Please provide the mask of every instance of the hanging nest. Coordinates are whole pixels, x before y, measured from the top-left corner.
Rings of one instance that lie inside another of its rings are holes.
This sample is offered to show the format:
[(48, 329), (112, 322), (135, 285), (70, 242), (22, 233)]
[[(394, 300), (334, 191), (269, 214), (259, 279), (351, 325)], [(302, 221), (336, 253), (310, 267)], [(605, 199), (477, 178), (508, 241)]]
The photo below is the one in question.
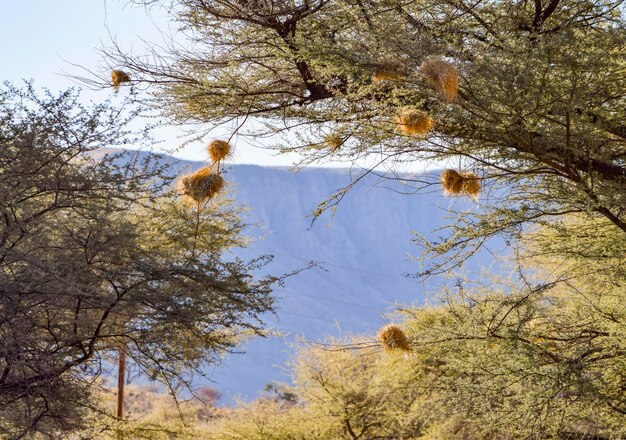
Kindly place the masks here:
[(403, 79), (404, 75), (397, 71), (380, 69), (376, 71), (372, 74), (372, 82), (389, 81), (395, 81)]
[(378, 339), (385, 350), (390, 351), (398, 350), (405, 351), (411, 351), (411, 347), (405, 334), (397, 325), (390, 324), (381, 329), (378, 334)]
[(330, 151), (330, 152), (334, 152), (338, 150), (344, 144), (344, 140), (340, 134), (336, 133), (331, 133), (324, 138), (324, 142)]
[(413, 107), (406, 107), (401, 112), (397, 119), (397, 123), (401, 132), (407, 135), (420, 135), (425, 134), (431, 131), (434, 124), (432, 118), (425, 112)]
[(472, 173), (462, 173), (462, 192), (471, 198), (475, 200), (477, 199), (479, 195), (481, 190), (481, 186), (479, 178), (476, 174)]
[(231, 156), (231, 146), (227, 141), (223, 140), (214, 139), (209, 143), (208, 148), (208, 152), (212, 161), (217, 162), (224, 160), (226, 158)]
[(450, 102), (457, 98), (458, 92), (459, 75), (455, 66), (448, 62), (439, 58), (430, 58), (423, 62), (419, 68), (420, 72), (425, 78), (429, 85), (443, 95), (444, 100)]
[(451, 169), (446, 169), (442, 171), (440, 176), (440, 180), (443, 191), (446, 196), (457, 196), (463, 193), (463, 189), (464, 179), (462, 175), (456, 171)]
[(202, 203), (212, 198), (222, 190), (226, 183), (222, 176), (216, 173), (214, 173), (212, 167), (204, 167), (188, 175), (181, 178), (179, 182), (179, 190), (183, 193), (185, 197), (199, 203)]
[(111, 75), (111, 83), (113, 88), (115, 92), (119, 91), (119, 86), (123, 83), (130, 82), (130, 78), (128, 74), (121, 70), (112, 70)]

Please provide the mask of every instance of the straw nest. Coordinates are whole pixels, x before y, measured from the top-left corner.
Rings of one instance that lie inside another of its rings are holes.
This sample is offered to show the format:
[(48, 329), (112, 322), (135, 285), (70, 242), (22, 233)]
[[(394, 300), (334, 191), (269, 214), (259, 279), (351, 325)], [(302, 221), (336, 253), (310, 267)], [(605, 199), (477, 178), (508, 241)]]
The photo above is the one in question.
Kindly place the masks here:
[(112, 70), (111, 75), (111, 82), (112, 86), (116, 92), (119, 90), (119, 86), (123, 83), (130, 82), (130, 78), (128, 74), (121, 70)]
[(179, 190), (183, 193), (185, 197), (199, 203), (204, 202), (212, 198), (222, 190), (225, 185), (225, 181), (221, 175), (214, 173), (212, 167), (204, 167), (188, 175), (181, 178), (179, 182)]
[(481, 190), (480, 178), (475, 173), (458, 173), (457, 171), (450, 169), (445, 169), (440, 176), (441, 185), (445, 195), (450, 196), (467, 195), (473, 199), (477, 199)]
[(400, 80), (405, 76), (396, 71), (380, 69), (376, 71), (372, 74), (372, 81), (375, 82), (385, 81)]
[(343, 145), (344, 141), (344, 140), (340, 134), (336, 133), (331, 133), (324, 138), (324, 142), (325, 144), (331, 152), (334, 152), (338, 150)]
[(432, 118), (425, 112), (413, 107), (407, 107), (402, 110), (397, 119), (397, 123), (401, 132), (407, 135), (418, 135), (425, 134), (431, 131), (434, 124)]
[(215, 139), (209, 143), (208, 148), (208, 152), (212, 161), (217, 162), (223, 160), (231, 155), (231, 146), (227, 141)]
[(444, 99), (449, 102), (454, 100), (458, 94), (459, 75), (455, 66), (448, 62), (439, 58), (430, 58), (423, 62), (419, 68), (420, 72), (425, 78), (429, 85), (443, 95)]
[(456, 171), (451, 169), (445, 169), (440, 176), (441, 185), (446, 196), (455, 195), (453, 196), (460, 195), (463, 191), (463, 187), (464, 179), (462, 175)]
[(391, 324), (384, 327), (379, 331), (378, 336), (380, 342), (384, 349), (388, 351), (398, 350), (405, 351), (411, 351), (411, 347), (407, 338), (404, 332), (396, 325)]
[(479, 195), (481, 190), (481, 186), (479, 178), (476, 174), (472, 173), (463, 173), (462, 176), (463, 181), (462, 182), (462, 192), (467, 195), (473, 199), (477, 199)]

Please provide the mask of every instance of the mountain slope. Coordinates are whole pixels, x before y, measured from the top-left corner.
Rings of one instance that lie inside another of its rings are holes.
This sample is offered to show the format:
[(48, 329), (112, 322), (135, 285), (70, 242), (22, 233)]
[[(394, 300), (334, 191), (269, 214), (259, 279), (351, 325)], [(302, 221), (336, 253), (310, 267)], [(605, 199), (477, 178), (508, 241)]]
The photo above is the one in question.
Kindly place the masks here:
[[(427, 292), (436, 292), (436, 280), (420, 281), (405, 275), (419, 271), (419, 265), (410, 258), (419, 251), (411, 242), (412, 231), (425, 234), (452, 221), (452, 217), (446, 218), (450, 209), (479, 209), (479, 205), (462, 199), (443, 198), (438, 188), (425, 194), (407, 195), (398, 192), (401, 188), (388, 182), (382, 187), (374, 176), (365, 177), (341, 202), (334, 216), (325, 214), (312, 225), (310, 216), (319, 202), (351, 181), (350, 171), (341, 169), (308, 168), (295, 173), (283, 168), (238, 165), (227, 168), (225, 177), (238, 203), (249, 207), (246, 222), (258, 225), (248, 229), (247, 234), (256, 240), (248, 248), (237, 250), (236, 255), (243, 258), (252, 258), (261, 254), (273, 254), (276, 258), (267, 268), (268, 273), (286, 273), (306, 266), (309, 261), (317, 261), (319, 265), (287, 280), (284, 288), (278, 287), (274, 294), (279, 298), (277, 315), (266, 317), (268, 325), (284, 336), (254, 339), (243, 347), (245, 354), (228, 355), (222, 364), (206, 372), (210, 379), (209, 385), (221, 391), (227, 400), (238, 394), (247, 399), (256, 397), (266, 383), (289, 380), (284, 371), (285, 363), (293, 351), (290, 345), (300, 338), (312, 341), (322, 341), (325, 335), (352, 333), (373, 334), (387, 322), (383, 314), (393, 310), (395, 304), (424, 303)], [(482, 253), (472, 260), (470, 269), (491, 264), (488, 254)], [(202, 164), (165, 159), (174, 163), (178, 172), (198, 167)], [(436, 183), (437, 175), (420, 176)]]
[[(275, 273), (305, 266), (310, 259), (320, 262), (321, 266), (306, 271), (288, 280), (285, 288), (277, 288), (276, 295), (280, 297), (278, 315), (269, 319), (269, 325), (287, 335), (281, 338), (257, 339), (244, 346), (246, 354), (229, 356), (211, 375), (216, 387), (227, 395), (240, 394), (246, 398), (254, 397), (263, 385), (273, 380), (287, 380), (282, 367), (292, 351), (289, 346), (299, 337), (318, 342), (326, 335), (338, 335), (342, 333), (374, 333), (387, 322), (383, 314), (392, 310), (395, 304), (424, 303), (427, 292), (436, 291), (436, 280), (421, 282), (405, 275), (419, 271), (419, 265), (410, 257), (419, 251), (411, 242), (413, 230), (425, 234), (451, 221), (447, 216), (451, 205), (461, 208), (473, 207), (470, 202), (445, 198), (437, 191), (422, 195), (405, 195), (377, 185), (375, 177), (365, 179), (343, 199), (334, 216), (324, 215), (311, 226), (311, 215), (318, 203), (351, 181), (348, 170), (310, 168), (294, 173), (284, 169), (239, 165), (231, 168), (226, 178), (237, 186), (236, 200), (250, 207), (248, 221), (261, 223), (262, 228), (250, 231), (254, 235), (265, 235), (263, 240), (254, 243), (240, 255), (249, 257), (259, 253), (275, 254), (275, 260), (270, 269)], [(482, 254), (472, 261), (471, 268), (490, 264), (489, 256)], [(437, 181), (437, 176), (429, 176), (431, 181)]]

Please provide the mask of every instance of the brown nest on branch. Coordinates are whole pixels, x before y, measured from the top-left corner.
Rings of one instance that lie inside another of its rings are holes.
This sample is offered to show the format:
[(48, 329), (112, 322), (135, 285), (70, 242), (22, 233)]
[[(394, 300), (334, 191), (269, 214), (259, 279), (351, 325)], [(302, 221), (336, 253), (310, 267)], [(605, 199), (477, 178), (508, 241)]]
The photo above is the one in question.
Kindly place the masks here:
[(405, 333), (396, 325), (391, 324), (382, 328), (378, 333), (378, 338), (383, 348), (388, 351), (393, 351), (398, 350), (407, 352), (412, 350)]
[(440, 176), (440, 180), (443, 191), (446, 196), (456, 196), (461, 194), (463, 189), (463, 176), (455, 170), (450, 169), (446, 169), (442, 171)]
[(208, 148), (208, 152), (210, 157), (213, 162), (218, 162), (223, 160), (231, 156), (232, 152), (231, 146), (227, 141), (223, 140), (214, 139), (209, 143)]
[(439, 58), (429, 58), (421, 64), (419, 69), (421, 74), (424, 76), (429, 85), (443, 95), (444, 100), (450, 102), (457, 98), (458, 93), (459, 75), (455, 66), (448, 62)]
[(480, 178), (475, 173), (460, 173), (451, 169), (444, 169), (440, 176), (440, 180), (443, 191), (446, 196), (455, 196), (466, 195), (475, 200), (478, 198), (481, 190)]
[(434, 124), (432, 118), (425, 112), (413, 107), (407, 107), (401, 110), (396, 122), (401, 132), (407, 135), (412, 135), (410, 136), (426, 134), (431, 131)]
[(130, 78), (128, 74), (121, 70), (112, 70), (111, 75), (111, 84), (115, 92), (119, 91), (119, 86), (123, 83), (130, 82)]
[(225, 181), (222, 176), (214, 172), (211, 167), (204, 167), (186, 176), (183, 176), (179, 181), (179, 189), (185, 197), (198, 203), (202, 203), (209, 200), (222, 191), (225, 186)]

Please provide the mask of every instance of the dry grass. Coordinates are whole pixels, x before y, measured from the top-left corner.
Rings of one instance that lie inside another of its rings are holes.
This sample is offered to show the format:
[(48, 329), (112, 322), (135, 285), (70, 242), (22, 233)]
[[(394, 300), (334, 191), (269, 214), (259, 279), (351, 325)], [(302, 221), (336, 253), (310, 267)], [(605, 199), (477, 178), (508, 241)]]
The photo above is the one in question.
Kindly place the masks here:
[(443, 95), (443, 97), (446, 101), (450, 102), (455, 100), (458, 94), (459, 75), (455, 66), (448, 62), (439, 58), (430, 58), (423, 62), (420, 67), (420, 72), (425, 78), (429, 85)]
[(344, 144), (344, 140), (340, 134), (336, 133), (332, 133), (325, 137), (324, 142), (330, 151), (330, 152), (334, 152), (338, 150)]
[(225, 186), (225, 181), (222, 176), (214, 172), (211, 167), (204, 167), (191, 174), (182, 177), (179, 181), (179, 190), (183, 193), (185, 197), (199, 203), (209, 200), (219, 193)]
[(440, 179), (441, 185), (446, 196), (456, 196), (462, 194), (463, 188), (464, 179), (462, 175), (456, 171), (451, 169), (446, 169), (441, 172)]
[(411, 347), (407, 338), (403, 331), (396, 325), (391, 324), (384, 327), (379, 331), (378, 336), (380, 342), (383, 348), (388, 351), (393, 351), (397, 350), (406, 351), (411, 351)]
[(413, 107), (406, 107), (401, 112), (397, 119), (397, 123), (400, 130), (404, 134), (413, 136), (425, 134), (431, 131), (434, 124), (432, 118), (425, 112)]
[(111, 75), (111, 82), (112, 86), (116, 93), (119, 89), (119, 86), (123, 83), (130, 82), (130, 78), (128, 74), (121, 70), (112, 70)]
[(209, 143), (208, 148), (208, 152), (210, 157), (213, 162), (218, 162), (223, 160), (231, 156), (232, 152), (231, 146), (227, 141), (223, 140), (214, 139)]

